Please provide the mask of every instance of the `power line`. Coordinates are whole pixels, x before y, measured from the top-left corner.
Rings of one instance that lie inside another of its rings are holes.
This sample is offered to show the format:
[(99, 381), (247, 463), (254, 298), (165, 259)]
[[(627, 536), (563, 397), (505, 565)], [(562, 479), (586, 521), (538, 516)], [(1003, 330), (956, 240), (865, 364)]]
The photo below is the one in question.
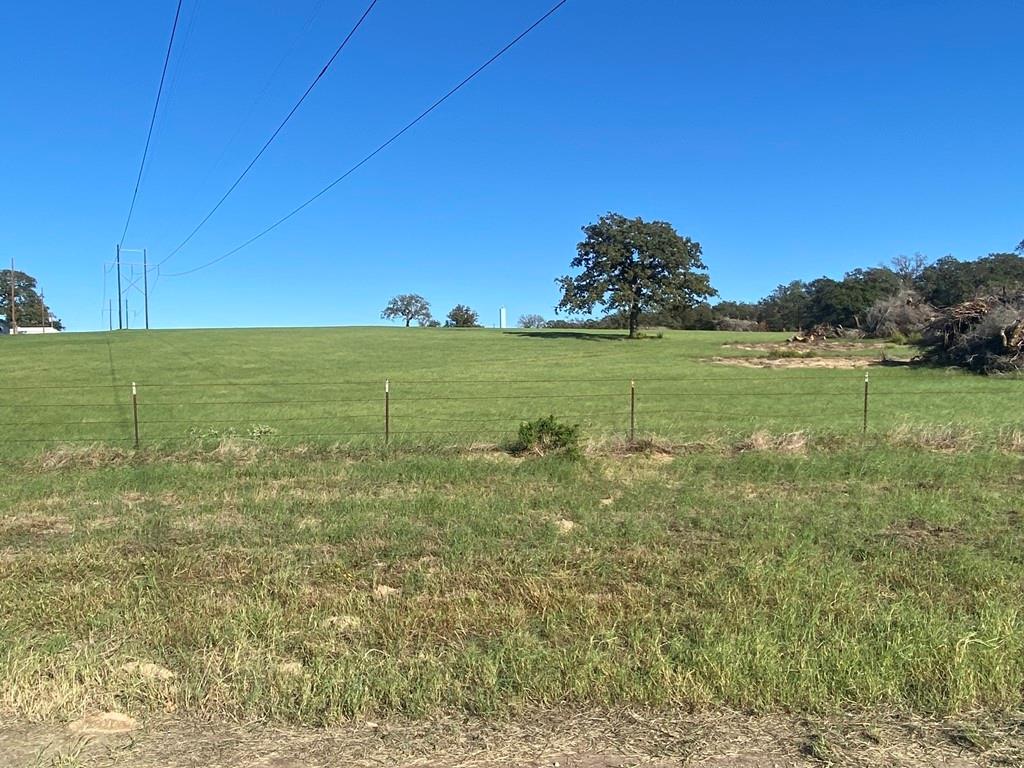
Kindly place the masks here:
[(185, 238), (164, 257), (156, 266), (159, 267), (181, 250), (199, 231), (216, 212), (242, 181), (283, 129), (355, 34), (373, 9), (379, 0), (371, 0), (364, 12), (308, 87), (289, 112), (238, 177), (234, 181), (213, 207)]
[(553, 7), (449, 91), (378, 147), (310, 198), (268, 227), (241, 244), (212, 260), (191, 269), (176, 273), (162, 273), (167, 277), (178, 277), (185, 276), (209, 267), (235, 254), (266, 235), (310, 205), (375, 157), (420, 122), (471, 81), (561, 8), (569, 0), (559, 0)]
[(286, 61), (298, 48), (302, 38), (312, 27), (314, 22), (324, 6), (326, 0), (317, 0), (316, 4), (299, 32), (292, 39), (288, 48), (278, 61), (267, 79), (250, 104), (245, 114), (211, 166), (200, 186), (204, 187), (214, 169), (218, 168), (225, 159), (229, 150), (241, 134), (244, 127), (248, 124), (254, 113), (256, 108), (267, 94), (270, 88)]
[(144, 148), (128, 214), (119, 244), (123, 244), (129, 227), (140, 186), (157, 115), (168, 67), (183, 0), (178, 1), (161, 75)]

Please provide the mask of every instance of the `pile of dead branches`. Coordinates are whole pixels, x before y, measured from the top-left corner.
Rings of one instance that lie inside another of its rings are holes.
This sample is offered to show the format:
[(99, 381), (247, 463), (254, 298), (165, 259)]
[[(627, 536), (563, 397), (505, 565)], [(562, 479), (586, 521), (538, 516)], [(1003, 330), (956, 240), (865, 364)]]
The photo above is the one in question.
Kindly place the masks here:
[(834, 325), (822, 323), (814, 326), (805, 332), (800, 332), (789, 338), (787, 342), (793, 344), (814, 344), (833, 339), (854, 339), (863, 338), (864, 334), (858, 329), (848, 329), (840, 325)]
[(928, 325), (936, 319), (936, 310), (926, 302), (914, 290), (903, 290), (893, 296), (877, 301), (866, 313), (864, 327), (868, 336), (875, 338), (891, 338), (900, 336), (914, 338), (919, 337)]
[(927, 347), (926, 358), (943, 364), (959, 366), (981, 373), (1014, 372), (1024, 370), (1024, 296), (1013, 299), (984, 297), (971, 300), (940, 311), (938, 317), (926, 328), (923, 344)]

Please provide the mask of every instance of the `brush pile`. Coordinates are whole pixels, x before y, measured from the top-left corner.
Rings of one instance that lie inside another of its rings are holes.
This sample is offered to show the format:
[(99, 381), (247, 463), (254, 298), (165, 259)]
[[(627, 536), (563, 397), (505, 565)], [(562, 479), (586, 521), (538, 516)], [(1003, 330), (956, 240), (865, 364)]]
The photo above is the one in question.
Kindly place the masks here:
[(823, 323), (814, 326), (805, 332), (800, 332), (786, 340), (789, 344), (814, 344), (833, 339), (858, 339), (864, 337), (864, 333), (858, 329), (847, 329), (840, 325), (834, 325)]
[(916, 291), (905, 289), (890, 297), (877, 301), (866, 313), (864, 326), (868, 336), (874, 338), (918, 337), (928, 325), (936, 319), (937, 311), (920, 297)]
[(979, 373), (998, 373), (1024, 371), (1024, 295), (1011, 299), (988, 297), (973, 299), (940, 311), (937, 317), (925, 330), (924, 344), (928, 349), (926, 358), (943, 364), (963, 367)]

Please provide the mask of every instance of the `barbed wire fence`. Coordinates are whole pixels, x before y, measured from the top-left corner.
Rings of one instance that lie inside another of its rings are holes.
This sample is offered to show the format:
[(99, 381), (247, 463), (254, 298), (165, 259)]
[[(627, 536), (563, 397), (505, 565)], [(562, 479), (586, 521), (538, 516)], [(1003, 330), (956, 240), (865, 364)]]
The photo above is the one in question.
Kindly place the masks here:
[(579, 426), (590, 435), (617, 435), (632, 440), (644, 434), (679, 439), (706, 431), (768, 428), (785, 429), (831, 426), (838, 431), (865, 434), (891, 424), (910, 411), (913, 398), (931, 398), (930, 417), (952, 420), (977, 397), (1007, 395), (1004, 387), (994, 388), (982, 380), (921, 380), (892, 370), (879, 373), (857, 369), (801, 372), (801, 376), (770, 380), (762, 376), (714, 376), (485, 379), (433, 379), (319, 380), (92, 383), (7, 387), (0, 408), (0, 423), (6, 443), (43, 446), (63, 443), (159, 446), (222, 437), (320, 443), (410, 444), (446, 437), (456, 442), (497, 441), (513, 436), (519, 424), (548, 415)]

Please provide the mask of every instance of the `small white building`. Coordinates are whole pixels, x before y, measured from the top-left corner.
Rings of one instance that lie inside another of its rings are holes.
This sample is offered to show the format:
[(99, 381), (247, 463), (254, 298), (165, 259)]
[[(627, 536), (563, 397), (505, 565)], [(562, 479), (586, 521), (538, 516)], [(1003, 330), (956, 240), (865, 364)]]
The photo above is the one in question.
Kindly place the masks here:
[(20, 325), (16, 327), (15, 333), (19, 335), (28, 334), (51, 334), (60, 333), (59, 330), (51, 326), (22, 326)]

